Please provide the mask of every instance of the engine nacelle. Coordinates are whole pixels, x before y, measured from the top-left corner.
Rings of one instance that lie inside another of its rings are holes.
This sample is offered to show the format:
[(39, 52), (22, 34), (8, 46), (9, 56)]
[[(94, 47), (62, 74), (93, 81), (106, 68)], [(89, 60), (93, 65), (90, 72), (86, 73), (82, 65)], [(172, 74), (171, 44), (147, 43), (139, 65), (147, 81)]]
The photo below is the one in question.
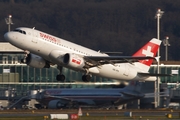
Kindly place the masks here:
[(48, 104), (48, 109), (58, 109), (66, 107), (64, 102), (60, 100), (51, 100)]
[(78, 55), (76, 54), (71, 53), (70, 55), (70, 53), (66, 53), (64, 56), (63, 63), (64, 61), (64, 65), (65, 64), (69, 67), (76, 69), (80, 69), (84, 70), (84, 68), (83, 68), (85, 65), (84, 59)]
[(50, 66), (46, 61), (46, 60), (39, 56), (34, 54), (28, 54), (28, 56), (26, 58), (25, 63), (30, 66), (36, 68), (49, 68)]
[(51, 51), (51, 53), (49, 55), (49, 59), (50, 57), (51, 62), (58, 64), (63, 64), (63, 61), (65, 53), (62, 51), (56, 50), (55, 50)]

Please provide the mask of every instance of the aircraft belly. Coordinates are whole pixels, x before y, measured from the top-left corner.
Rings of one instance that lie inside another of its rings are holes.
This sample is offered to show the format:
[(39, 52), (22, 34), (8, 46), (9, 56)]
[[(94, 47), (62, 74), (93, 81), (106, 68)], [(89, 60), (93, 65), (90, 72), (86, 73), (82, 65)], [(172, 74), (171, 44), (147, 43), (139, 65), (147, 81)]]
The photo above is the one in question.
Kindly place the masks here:
[(106, 105), (112, 105), (112, 102), (114, 101), (105, 100), (104, 99), (102, 103), (102, 100), (94, 100), (95, 104), (99, 106)]
[(103, 98), (100, 97), (91, 99), (87, 98), (89, 99), (75, 99), (77, 100), (73, 99), (76, 101), (80, 104), (95, 105), (99, 106), (106, 105), (111, 105), (115, 103), (117, 102), (115, 101), (119, 101), (123, 100), (118, 97), (115, 97), (115, 98), (111, 96), (109, 97), (101, 97)]
[(77, 100), (78, 104), (80, 104), (83, 105), (81, 104), (88, 105), (95, 105), (95, 102), (91, 99), (81, 99)]
[(96, 67), (92, 67), (94, 68), (90, 68), (89, 71), (90, 72), (96, 74), (100, 73), (99, 72), (99, 69)]
[(127, 70), (126, 71), (127, 67), (126, 69), (127, 66), (120, 65), (120, 67), (111, 65), (109, 64), (110, 65), (105, 65), (101, 66), (101, 68), (99, 70), (99, 75), (103, 76), (104, 77), (111, 78), (119, 80), (127, 80), (134, 79), (137, 75), (137, 71), (132, 68), (130, 68)]

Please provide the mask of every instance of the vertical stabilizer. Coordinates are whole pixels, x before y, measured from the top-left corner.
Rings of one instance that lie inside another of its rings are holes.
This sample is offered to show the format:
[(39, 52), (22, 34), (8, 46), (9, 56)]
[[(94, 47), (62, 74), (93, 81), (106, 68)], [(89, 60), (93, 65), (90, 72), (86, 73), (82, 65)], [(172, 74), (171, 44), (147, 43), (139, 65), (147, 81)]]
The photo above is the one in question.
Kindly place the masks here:
[[(134, 57), (137, 56), (146, 56), (155, 57), (162, 41), (154, 38), (152, 39), (140, 49), (133, 55)], [(145, 60), (139, 60), (139, 62), (135, 62), (136, 66), (137, 66), (142, 70), (146, 72), (149, 70), (151, 63), (152, 65), (153, 59), (147, 59)]]

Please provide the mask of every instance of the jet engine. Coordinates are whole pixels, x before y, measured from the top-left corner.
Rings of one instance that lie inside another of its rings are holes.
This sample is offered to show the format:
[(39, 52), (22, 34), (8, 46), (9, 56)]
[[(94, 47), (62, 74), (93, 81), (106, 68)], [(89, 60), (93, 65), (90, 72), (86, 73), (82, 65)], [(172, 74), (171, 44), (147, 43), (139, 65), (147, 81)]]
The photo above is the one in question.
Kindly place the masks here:
[(48, 109), (58, 109), (66, 107), (66, 105), (63, 101), (59, 100), (51, 100), (48, 104)]
[(46, 60), (39, 56), (34, 54), (28, 54), (28, 56), (21, 60), (24, 64), (25, 63), (30, 66), (36, 68), (49, 68), (50, 66), (47, 62)]
[(64, 64), (65, 64), (69, 67), (73, 68), (80, 69), (84, 70), (84, 68), (83, 68), (85, 65), (84, 59), (78, 55), (76, 54), (71, 53), (67, 53), (64, 55), (64, 59), (63, 60)]

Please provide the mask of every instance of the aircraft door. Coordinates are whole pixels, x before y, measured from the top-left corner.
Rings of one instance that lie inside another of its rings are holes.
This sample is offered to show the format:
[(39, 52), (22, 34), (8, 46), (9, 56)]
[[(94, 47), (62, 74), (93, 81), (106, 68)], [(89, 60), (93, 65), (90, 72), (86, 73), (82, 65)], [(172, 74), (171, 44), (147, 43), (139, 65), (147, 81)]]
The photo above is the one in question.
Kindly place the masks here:
[(32, 30), (33, 38), (32, 37), (32, 42), (37, 44), (38, 42), (38, 32), (35, 32), (33, 28)]
[(124, 74), (126, 76), (130, 75), (129, 74), (129, 66), (126, 64), (124, 64), (125, 69)]

